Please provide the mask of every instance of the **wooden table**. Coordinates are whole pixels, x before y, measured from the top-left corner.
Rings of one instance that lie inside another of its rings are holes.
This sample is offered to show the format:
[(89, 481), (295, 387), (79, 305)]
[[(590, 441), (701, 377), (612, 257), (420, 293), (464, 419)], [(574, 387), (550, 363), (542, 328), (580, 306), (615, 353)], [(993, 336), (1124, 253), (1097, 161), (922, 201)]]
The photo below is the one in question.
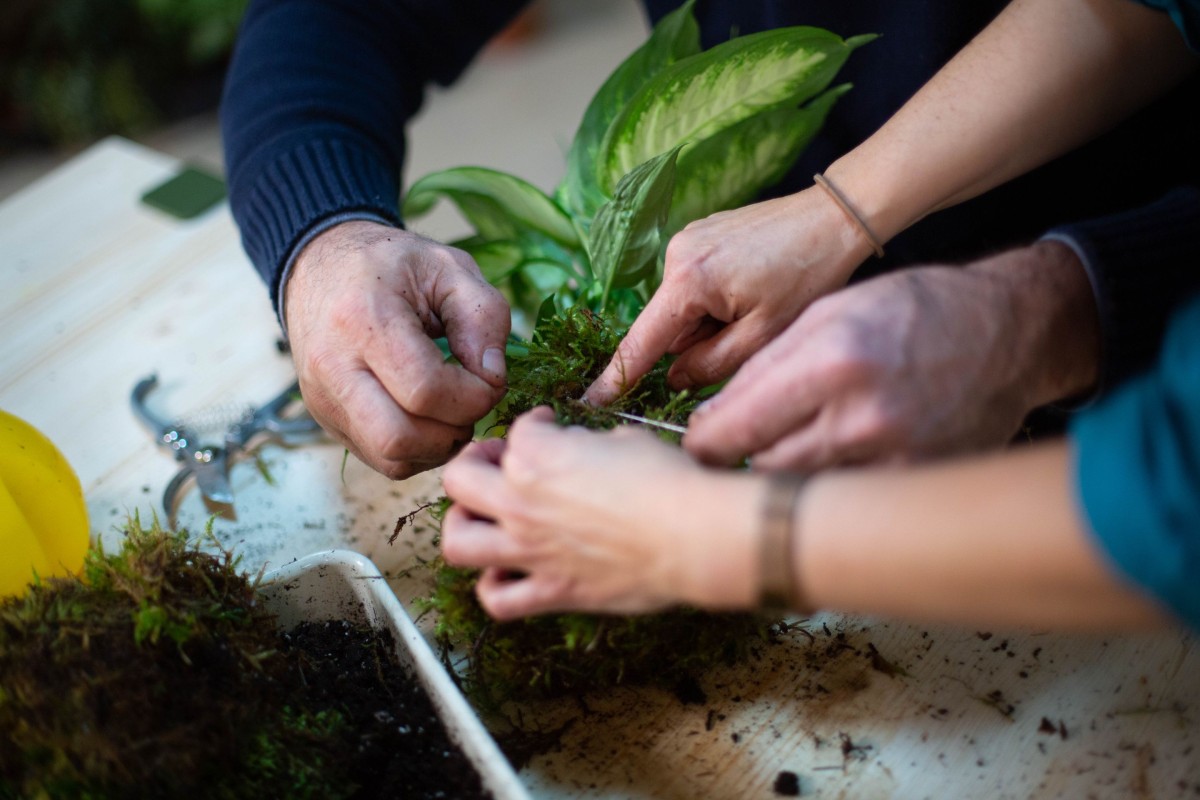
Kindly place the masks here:
[[(1185, 632), (1102, 637), (924, 627), (824, 614), (808, 622), (809, 634), (763, 649), (759, 662), (704, 677), (705, 702), (688, 706), (664, 692), (625, 689), (588, 699), (589, 713), (569, 728), (559, 752), (540, 757), (521, 773), (535, 797), (772, 797), (780, 772), (795, 772), (805, 798), (1159, 798), (1200, 796), (1200, 650)], [(191, 222), (178, 222), (139, 204), (139, 195), (179, 167), (173, 160), (123, 140), (109, 138), (0, 206), (0, 406), (32, 422), (58, 444), (83, 480), (94, 535), (112, 540), (127, 513), (153, 514), (175, 466), (130, 414), (128, 395), (135, 381), (154, 371), (162, 381), (152, 398), (164, 416), (220, 417), (272, 397), (293, 379), (290, 362), (276, 347), (278, 332), (266, 295), (245, 257), (225, 205)], [(328, 442), (288, 449), (268, 445), (261, 454), (274, 485), (249, 461), (233, 468), (237, 520), (217, 520), (214, 531), (254, 569), (334, 546), (358, 549), (394, 576), (429, 548), (427, 533), (387, 543), (397, 518), (439, 493), (436, 473), (393, 484), (351, 459), (343, 471), (343, 449)], [(527, 717), (548, 726), (581, 710), (574, 702), (527, 709)], [(201, 526), (208, 513), (193, 491), (180, 508), (181, 523)], [(406, 604), (423, 589), (421, 577), (394, 578), (391, 585)]]

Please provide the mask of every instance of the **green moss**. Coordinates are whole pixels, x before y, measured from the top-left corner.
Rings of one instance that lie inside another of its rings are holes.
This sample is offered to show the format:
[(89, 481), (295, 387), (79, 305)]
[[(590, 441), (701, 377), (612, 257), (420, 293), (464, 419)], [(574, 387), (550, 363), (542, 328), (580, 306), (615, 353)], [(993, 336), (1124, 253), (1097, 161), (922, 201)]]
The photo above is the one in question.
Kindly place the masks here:
[(773, 641), (782, 628), (769, 617), (753, 614), (709, 613), (686, 608), (657, 614), (628, 617), (584, 614), (547, 615), (501, 624), (489, 619), (473, 594), (478, 571), (453, 568), (439, 559), (434, 562), (435, 588), (418, 606), (436, 612), (435, 636), (449, 667), (458, 667), (464, 690), (483, 711), (498, 711), (505, 702), (549, 698), (620, 686), (658, 686), (672, 691), (697, 679), (716, 666), (738, 664), (750, 658), (755, 647)]
[(539, 405), (551, 405), (561, 423), (581, 425), (592, 428), (610, 428), (623, 423), (612, 411), (622, 411), (683, 425), (701, 398), (686, 392), (674, 392), (668, 387), (666, 377), (668, 360), (658, 365), (608, 407), (593, 407), (580, 401), (584, 392), (606, 367), (625, 333), (625, 328), (610, 318), (601, 316), (583, 307), (575, 306), (558, 315), (549, 315), (541, 319), (532, 339), (527, 345), (510, 348), (508, 392), (498, 408), (494, 423), (496, 432), (502, 435), (507, 425), (523, 413)]
[[(417, 603), (421, 611), (435, 614), (435, 634), (449, 667), (458, 666), (465, 690), (480, 707), (493, 710), (507, 701), (551, 697), (622, 685), (656, 685), (672, 689), (716, 666), (738, 663), (749, 657), (754, 647), (773, 638), (781, 627), (775, 619), (753, 614), (712, 614), (685, 608), (655, 615), (628, 617), (578, 614), (548, 615), (498, 625), (486, 615), (473, 593), (478, 571), (450, 567), (439, 557), (429, 564), (435, 576), (433, 593)], [(672, 393), (665, 378), (670, 359), (663, 361), (607, 409), (592, 407), (578, 400), (608, 363), (625, 331), (616, 324), (584, 308), (574, 307), (562, 314), (543, 317), (529, 346), (509, 351), (509, 392), (498, 409), (492, 432), (500, 436), (517, 416), (538, 405), (551, 405), (560, 423), (607, 429), (626, 422), (610, 412), (616, 409), (683, 425), (699, 399), (685, 392)], [(433, 514), (438, 519), (448, 503), (443, 500)], [(663, 438), (677, 442), (679, 437), (665, 432)]]
[[(477, 791), (458, 791), (457, 780), (420, 748), (441, 753), (450, 746), (427, 699), (415, 700), (413, 679), (396, 662), (392, 640), (373, 630), (345, 623), (331, 632), (318, 625), (301, 625), (284, 636), (259, 599), (255, 580), (240, 573), (231, 554), (202, 552), (185, 531), (164, 531), (156, 522), (147, 529), (134, 517), (118, 552), (90, 551), (82, 577), (42, 581), (21, 597), (0, 602), (0, 798), (286, 797), (299, 798), (477, 796)], [(404, 738), (388, 720), (415, 720), (428, 728), (421, 737)], [(459, 753), (454, 771), (478, 779)], [(431, 791), (412, 789), (419, 782)]]

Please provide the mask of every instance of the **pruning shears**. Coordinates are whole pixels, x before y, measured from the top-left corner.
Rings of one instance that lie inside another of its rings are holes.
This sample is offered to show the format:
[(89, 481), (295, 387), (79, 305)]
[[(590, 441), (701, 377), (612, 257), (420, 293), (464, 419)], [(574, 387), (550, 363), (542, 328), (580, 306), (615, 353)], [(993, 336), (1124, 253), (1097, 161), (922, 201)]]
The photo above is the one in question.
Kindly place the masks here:
[(272, 440), (289, 446), (313, 439), (321, 430), (316, 421), (306, 413), (284, 417), (283, 412), (300, 400), (298, 381), (294, 382), (277, 396), (259, 408), (246, 411), (225, 430), (222, 445), (202, 444), (185, 425), (165, 422), (148, 409), (144, 398), (157, 386), (158, 378), (153, 374), (137, 382), (131, 393), (131, 404), (134, 414), (155, 435), (157, 444), (172, 453), (181, 466), (166, 486), (162, 501), (168, 520), (173, 521), (179, 501), (185, 489), (194, 482), (207, 502), (227, 506), (233, 503), (233, 493), (229, 478), (229, 469), (232, 462), (263, 441)]

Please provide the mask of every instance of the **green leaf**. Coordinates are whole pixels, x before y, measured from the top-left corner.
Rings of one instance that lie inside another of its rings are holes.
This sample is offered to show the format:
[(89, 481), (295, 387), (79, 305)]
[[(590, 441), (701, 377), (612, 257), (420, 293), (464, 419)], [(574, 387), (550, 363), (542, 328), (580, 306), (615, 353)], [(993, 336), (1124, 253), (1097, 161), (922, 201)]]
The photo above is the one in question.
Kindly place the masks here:
[(690, 222), (720, 211), (744, 205), (785, 175), (822, 125), (828, 113), (839, 97), (851, 88), (850, 84), (843, 84), (826, 91), (801, 108), (785, 107), (749, 117), (683, 150), (678, 158), (674, 198), (664, 236), (668, 238)]
[(739, 37), (671, 65), (646, 83), (611, 124), (598, 154), (598, 181), (605, 190), (631, 169), (655, 155), (687, 143), (701, 141), (752, 116), (786, 106), (797, 106), (826, 89), (852, 50), (874, 37), (864, 36), (845, 41), (826, 30), (809, 27), (790, 27)]
[(617, 183), (613, 199), (602, 206), (596, 215), (587, 244), (593, 271), (603, 289), (600, 306), (604, 308), (611, 289), (632, 286), (653, 275), (661, 241), (660, 232), (670, 209), (675, 180), (675, 165), (680, 147), (675, 147), (640, 164)]
[(550, 266), (563, 273), (563, 280), (583, 277), (576, 267), (571, 253), (552, 240), (537, 233), (528, 232), (515, 239), (489, 240), (481, 236), (475, 236), (453, 242), (449, 245), (464, 250), (475, 260), (486, 280), (495, 286), (501, 286), (513, 273), (530, 265), (543, 265)]
[(526, 255), (520, 244), (513, 240), (488, 240), (481, 236), (477, 236), (452, 242), (449, 245), (464, 250), (475, 260), (486, 280), (493, 285), (499, 285), (526, 259)]
[(597, 181), (596, 157), (609, 126), (637, 91), (651, 78), (673, 63), (700, 52), (699, 28), (692, 13), (694, 0), (689, 1), (661, 19), (646, 42), (627, 58), (608, 78), (591, 100), (576, 134), (567, 158), (567, 172), (556, 193), (564, 208), (572, 215), (590, 220), (607, 197)]
[(536, 231), (568, 247), (580, 247), (579, 238), (570, 218), (553, 200), (535, 186), (517, 177), (484, 167), (459, 167), (429, 174), (415, 183), (410, 189), (403, 205), (403, 213), (406, 218), (416, 218), (426, 213), (443, 197), (455, 203), (481, 236), (487, 239), (516, 239), (522, 232)]
[(536, 314), (543, 304), (546, 298), (560, 292), (574, 294), (571, 285), (571, 276), (563, 270), (561, 265), (554, 262), (538, 261), (530, 261), (524, 263), (510, 275), (507, 289), (510, 301), (516, 310), (520, 311), (529, 318), (536, 319)]
[(545, 320), (552, 317), (562, 317), (568, 309), (574, 306), (577, 299), (575, 293), (565, 288), (561, 288), (557, 291), (546, 296), (537, 311), (533, 328), (533, 335), (535, 339)]

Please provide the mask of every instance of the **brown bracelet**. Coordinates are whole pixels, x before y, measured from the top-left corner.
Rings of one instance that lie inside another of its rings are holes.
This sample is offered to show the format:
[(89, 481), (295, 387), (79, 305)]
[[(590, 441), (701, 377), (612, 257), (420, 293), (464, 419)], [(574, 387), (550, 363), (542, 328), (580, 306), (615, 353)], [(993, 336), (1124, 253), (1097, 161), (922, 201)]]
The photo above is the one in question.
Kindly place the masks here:
[(813, 176), (814, 183), (826, 191), (844, 213), (862, 233), (872, 247), (877, 257), (883, 258), (884, 252), (882, 245), (861, 216), (854, 208), (846, 197), (825, 177), (818, 173)]
[(805, 477), (793, 474), (778, 473), (769, 476), (763, 511), (759, 546), (760, 582), (759, 604), (766, 608), (804, 611), (806, 606), (793, 570), (795, 537), (793, 519), (798, 499), (807, 481)]

